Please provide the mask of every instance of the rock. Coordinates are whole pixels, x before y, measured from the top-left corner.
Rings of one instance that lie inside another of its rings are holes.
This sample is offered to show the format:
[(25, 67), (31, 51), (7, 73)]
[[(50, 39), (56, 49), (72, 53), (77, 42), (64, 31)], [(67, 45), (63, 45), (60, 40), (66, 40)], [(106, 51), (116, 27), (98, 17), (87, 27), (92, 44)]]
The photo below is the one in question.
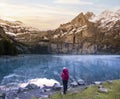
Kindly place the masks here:
[(0, 99), (5, 99), (6, 94), (4, 93), (0, 93)]
[(74, 87), (79, 86), (77, 85), (79, 84), (75, 81), (70, 84), (73, 88)]
[(44, 89), (44, 92), (50, 92), (52, 90), (50, 89)]
[(49, 98), (49, 95), (41, 95), (42, 98)]
[(24, 88), (30, 89), (28, 90), (34, 89), (38, 89), (39, 87), (37, 85), (33, 84), (29, 84)]
[(98, 88), (103, 88), (103, 85), (99, 85)]
[(28, 89), (26, 88), (22, 88), (20, 87), (17, 92), (18, 93), (25, 92), (23, 91), (28, 91)]
[(112, 80), (108, 80), (106, 81), (110, 84), (112, 84)]
[(78, 85), (85, 85), (85, 81), (81, 79), (80, 79), (76, 82), (78, 82)]
[(102, 93), (108, 93), (108, 89), (104, 88), (99, 88), (99, 90), (98, 91)]
[(41, 89), (43, 93), (46, 92), (47, 92), (51, 91), (52, 87), (53, 86), (49, 86), (43, 85), (43, 88)]
[(18, 88), (17, 93), (28, 91), (34, 89), (36, 89), (41, 88), (34, 84), (29, 84), (25, 87), (23, 88), (19, 87), (21, 88)]
[(61, 88), (60, 84), (55, 83), (53, 86), (53, 90), (59, 91), (60, 89), (61, 91), (62, 86)]
[(15, 97), (15, 99), (19, 99), (19, 97)]
[(96, 85), (99, 85), (103, 83), (99, 81), (97, 81), (93, 83)]
[(51, 89), (52, 87), (53, 86), (48, 86), (44, 84), (43, 86), (43, 90), (44, 88), (47, 89)]

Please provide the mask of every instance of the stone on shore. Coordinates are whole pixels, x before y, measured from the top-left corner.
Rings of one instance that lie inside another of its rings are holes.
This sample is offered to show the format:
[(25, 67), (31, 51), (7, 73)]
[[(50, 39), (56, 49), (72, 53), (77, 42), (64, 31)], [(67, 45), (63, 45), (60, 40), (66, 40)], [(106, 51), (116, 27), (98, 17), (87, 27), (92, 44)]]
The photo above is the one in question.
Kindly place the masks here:
[(99, 87), (98, 92), (104, 93), (108, 93), (108, 89), (106, 87), (105, 89), (103, 85), (99, 85), (98, 87), (98, 89)]
[(54, 84), (52, 89), (56, 91), (62, 90), (61, 89), (62, 87), (58, 84), (56, 83)]
[(26, 88), (22, 88), (20, 87), (17, 92), (18, 93), (24, 92), (29, 90)]
[(103, 93), (108, 93), (108, 89), (104, 88), (99, 88), (98, 92)]
[(76, 82), (78, 82), (78, 85), (85, 85), (85, 81), (81, 79), (80, 79)]
[(30, 89), (28, 90), (40, 88), (36, 85), (34, 84), (29, 84), (24, 88)]
[(112, 80), (108, 80), (106, 81), (110, 84), (112, 84)]
[(79, 84), (75, 81), (69, 84), (73, 87), (77, 87), (78, 85)]
[(97, 81), (93, 83), (96, 85), (101, 85), (103, 83), (99, 81)]
[(27, 86), (22, 88), (22, 87), (19, 88), (17, 92), (18, 93), (28, 91), (34, 89), (36, 89), (41, 88), (34, 84), (28, 84)]

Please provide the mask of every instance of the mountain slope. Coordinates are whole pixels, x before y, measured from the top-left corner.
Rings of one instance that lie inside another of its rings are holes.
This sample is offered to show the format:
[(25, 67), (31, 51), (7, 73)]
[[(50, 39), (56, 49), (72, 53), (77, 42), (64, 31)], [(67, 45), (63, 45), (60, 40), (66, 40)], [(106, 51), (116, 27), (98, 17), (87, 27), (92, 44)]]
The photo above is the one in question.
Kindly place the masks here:
[(54, 31), (52, 39), (54, 43), (53, 45), (52, 43), (51, 49), (53, 52), (64, 53), (82, 54), (119, 54), (120, 52), (120, 16), (120, 12), (119, 10), (115, 12), (106, 11), (102, 12), (99, 16), (95, 16), (94, 14), (89, 12), (85, 14), (81, 13), (75, 18), (70, 22), (62, 25), (57, 29)]
[(14, 39), (14, 38), (6, 34), (2, 27), (0, 27), (0, 55), (17, 55), (17, 54), (22, 52), (22, 53), (26, 50), (27, 50), (26, 46), (21, 43), (20, 43), (15, 40)]

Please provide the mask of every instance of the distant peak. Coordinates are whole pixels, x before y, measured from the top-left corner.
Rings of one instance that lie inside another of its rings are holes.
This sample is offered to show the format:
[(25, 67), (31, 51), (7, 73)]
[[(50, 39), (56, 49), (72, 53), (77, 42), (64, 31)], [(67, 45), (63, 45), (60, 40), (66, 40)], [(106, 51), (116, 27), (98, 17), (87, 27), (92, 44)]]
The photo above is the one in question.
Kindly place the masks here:
[(12, 19), (14, 18), (4, 17), (0, 17), (0, 19), (5, 20), (3, 21), (15, 22), (17, 20)]
[(93, 12), (87, 12), (85, 15), (87, 19), (89, 19), (96, 16), (95, 15)]
[(24, 25), (21, 21), (18, 21), (12, 18), (6, 17), (0, 17), (0, 24), (9, 25), (14, 25), (12, 26), (19, 25), (17, 26)]
[(82, 12), (77, 16), (74, 18), (76, 19), (80, 17), (84, 17), (84, 13)]
[(108, 10), (106, 10), (102, 12), (101, 15), (107, 17), (114, 13), (115, 12)]
[(88, 19), (86, 17), (83, 13), (84, 12), (81, 13), (70, 22), (73, 24), (77, 24), (78, 26), (82, 25), (80, 26), (85, 25), (88, 23)]

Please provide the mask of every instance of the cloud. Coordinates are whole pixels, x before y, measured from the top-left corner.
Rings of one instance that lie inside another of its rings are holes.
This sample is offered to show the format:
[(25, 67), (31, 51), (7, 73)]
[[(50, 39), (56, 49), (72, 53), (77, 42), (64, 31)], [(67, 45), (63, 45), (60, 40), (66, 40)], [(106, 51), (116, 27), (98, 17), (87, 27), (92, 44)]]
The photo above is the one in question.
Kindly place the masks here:
[(83, 5), (93, 5), (93, 2), (90, 2), (78, 0), (56, 0), (53, 2), (61, 4), (70, 4)]
[(70, 10), (71, 9), (65, 9), (61, 7), (52, 6), (44, 5), (40, 4), (42, 5), (36, 4), (26, 5), (22, 4), (24, 5), (17, 5), (6, 3), (0, 3), (0, 9), (1, 15), (6, 16), (40, 16), (44, 17), (54, 15), (54, 16), (57, 15), (75, 15), (75, 12)]
[[(0, 3), (0, 17), (5, 17), (12, 18), (16, 20), (22, 21), (24, 23), (28, 25), (32, 25), (30, 26), (41, 28), (43, 30), (47, 29), (51, 29), (59, 26), (60, 23), (63, 23), (68, 21), (71, 17), (72, 16), (76, 15), (76, 12), (66, 8), (66, 9), (62, 7), (58, 6), (60, 7), (46, 5), (40, 4), (42, 5), (38, 4), (28, 4), (30, 5), (22, 4), (23, 5), (17, 4), (15, 5), (10, 3), (2, 2), (4, 3)], [(52, 24), (54, 25), (51, 25)]]

